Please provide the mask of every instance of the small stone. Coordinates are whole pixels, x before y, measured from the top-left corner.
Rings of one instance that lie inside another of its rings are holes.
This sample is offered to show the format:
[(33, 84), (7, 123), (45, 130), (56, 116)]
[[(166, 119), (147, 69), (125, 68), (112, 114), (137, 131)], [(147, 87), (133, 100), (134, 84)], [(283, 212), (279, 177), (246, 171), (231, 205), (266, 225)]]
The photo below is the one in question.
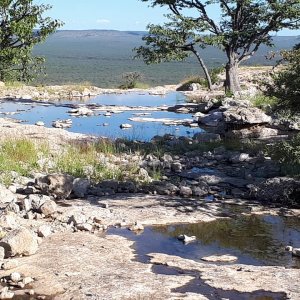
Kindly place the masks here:
[(75, 213), (77, 214), (73, 214), (70, 218), (68, 223), (72, 223), (72, 221), (74, 225), (77, 226), (78, 224), (82, 224), (86, 223), (87, 220), (85, 214), (81, 213)]
[(9, 270), (17, 268), (19, 264), (17, 260), (6, 260), (2, 265), (2, 269), (5, 270)]
[(186, 186), (182, 186), (180, 189), (180, 195), (183, 197), (188, 197), (192, 196), (193, 192), (191, 188)]
[(78, 224), (76, 227), (78, 230), (91, 232), (93, 230), (93, 226), (91, 224), (87, 223), (82, 223), (84, 224)]
[(196, 236), (188, 236), (183, 234), (178, 236), (178, 240), (182, 241), (186, 244), (192, 242), (196, 240)]
[(72, 191), (75, 196), (75, 197), (82, 198), (87, 194), (87, 191), (91, 184), (89, 179), (75, 178), (73, 182), (73, 191)]
[(31, 283), (35, 281), (34, 280), (32, 277), (24, 277), (22, 281), (23, 284), (26, 285)]
[(14, 272), (10, 274), (10, 279), (14, 282), (16, 283), (20, 281), (21, 279), (21, 274), (17, 272)]
[(53, 214), (57, 211), (57, 207), (56, 203), (52, 200), (49, 200), (45, 202), (40, 208), (41, 214), (42, 212), (45, 216), (49, 216)]
[(141, 224), (137, 222), (134, 223), (136, 224), (134, 224), (130, 227), (129, 228), (130, 231), (142, 231), (144, 230), (144, 226)]
[(41, 237), (49, 237), (47, 236), (51, 235), (52, 231), (52, 227), (48, 225), (41, 225), (38, 229), (38, 236)]
[(30, 295), (34, 295), (35, 293), (35, 291), (31, 289), (31, 290), (28, 291), (29, 296)]
[(131, 124), (121, 124), (120, 127), (122, 129), (129, 129), (133, 127)]
[(45, 123), (41, 121), (38, 121), (34, 124), (37, 126), (45, 126)]

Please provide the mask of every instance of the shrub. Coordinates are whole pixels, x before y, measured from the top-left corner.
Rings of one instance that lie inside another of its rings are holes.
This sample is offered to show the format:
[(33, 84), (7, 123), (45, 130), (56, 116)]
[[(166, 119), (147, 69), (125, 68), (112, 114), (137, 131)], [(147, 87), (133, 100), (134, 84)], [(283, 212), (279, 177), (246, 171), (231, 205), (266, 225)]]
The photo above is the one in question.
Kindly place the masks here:
[(135, 72), (129, 72), (122, 74), (122, 79), (123, 83), (119, 88), (123, 89), (142, 88), (146, 88), (150, 87), (146, 84), (142, 83), (143, 78), (143, 74), (139, 72), (133, 71)]
[(285, 109), (289, 109), (292, 113), (296, 113), (300, 112), (300, 43), (290, 51), (282, 51), (281, 54), (284, 62), (287, 62), (287, 64), (283, 66), (282, 70), (273, 74), (272, 76), (273, 82), (266, 84), (267, 91), (266, 92), (267, 95), (278, 98), (277, 109), (280, 110)]

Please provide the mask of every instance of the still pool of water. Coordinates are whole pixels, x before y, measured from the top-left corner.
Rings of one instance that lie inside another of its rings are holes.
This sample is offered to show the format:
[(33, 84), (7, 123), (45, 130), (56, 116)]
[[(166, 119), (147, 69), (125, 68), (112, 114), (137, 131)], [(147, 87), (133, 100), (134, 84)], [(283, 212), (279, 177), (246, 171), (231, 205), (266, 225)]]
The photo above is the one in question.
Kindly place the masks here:
[[(67, 107), (72, 104), (82, 104), (83, 102), (79, 101), (65, 101), (58, 101), (55, 105), (45, 105), (45, 103), (34, 102), (21, 102), (9, 101), (0, 103), (0, 112), (4, 113), (11, 112), (18, 112), (11, 116), (28, 124), (34, 124), (38, 121), (43, 121), (47, 127), (51, 127), (52, 121), (60, 119), (72, 119), (73, 123), (69, 131), (113, 138), (124, 138), (141, 140), (146, 141), (150, 140), (153, 136), (158, 135), (171, 134), (179, 136), (192, 136), (203, 129), (199, 128), (191, 128), (183, 126), (168, 126), (164, 125), (160, 122), (143, 122), (143, 123), (131, 121), (127, 119), (133, 117), (135, 113), (139, 113), (142, 111), (129, 111), (118, 114), (114, 114), (110, 117), (104, 116), (104, 112), (99, 112), (99, 115), (88, 117), (72, 117), (66, 112), (71, 108)], [(85, 104), (121, 105), (132, 106), (150, 106), (173, 105), (184, 102), (184, 95), (177, 93), (171, 93), (165, 96), (154, 96), (146, 94), (129, 93), (131, 94), (117, 94), (101, 95), (84, 102)], [(149, 117), (154, 118), (188, 119), (192, 118), (190, 114), (178, 114), (173, 112), (159, 111), (153, 111)], [(124, 123), (129, 123), (134, 127), (124, 130), (119, 127)]]
[[(110, 229), (108, 234), (115, 234), (124, 236), (134, 241), (137, 259), (146, 262), (148, 253), (164, 253), (198, 261), (204, 256), (230, 254), (239, 257), (235, 263), (258, 265), (273, 265), (284, 266), (290, 268), (300, 268), (300, 258), (292, 257), (290, 253), (285, 251), (285, 246), (290, 245), (297, 248), (300, 247), (300, 218), (269, 216), (254, 216), (242, 216), (231, 219), (220, 219), (209, 223), (187, 224), (181, 224), (175, 225), (146, 227), (143, 233), (137, 235), (127, 230), (121, 229)], [(196, 235), (197, 241), (185, 245), (176, 238), (181, 234), (185, 234), (189, 236)]]

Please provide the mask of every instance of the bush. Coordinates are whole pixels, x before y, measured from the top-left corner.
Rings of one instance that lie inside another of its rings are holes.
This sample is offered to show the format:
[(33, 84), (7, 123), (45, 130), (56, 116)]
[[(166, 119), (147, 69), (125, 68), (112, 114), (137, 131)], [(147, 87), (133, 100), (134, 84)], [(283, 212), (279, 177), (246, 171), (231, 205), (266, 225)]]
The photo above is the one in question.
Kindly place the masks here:
[(300, 43), (290, 51), (282, 51), (281, 56), (282, 54), (283, 61), (288, 63), (284, 65), (282, 70), (272, 75), (273, 82), (266, 85), (267, 90), (266, 95), (278, 98), (278, 102), (277, 107), (278, 110), (285, 110), (289, 109), (292, 113), (296, 113), (300, 112)]
[(143, 74), (135, 71), (136, 72), (129, 72), (122, 74), (122, 78), (123, 84), (119, 86), (119, 88), (124, 89), (140, 88), (142, 89), (147, 88), (150, 86), (142, 82), (143, 78)]
[(283, 141), (273, 145), (269, 146), (268, 149), (269, 155), (275, 160), (276, 160), (281, 163), (282, 167), (282, 171), (284, 175), (299, 176), (300, 174), (300, 134), (298, 134), (289, 141)]

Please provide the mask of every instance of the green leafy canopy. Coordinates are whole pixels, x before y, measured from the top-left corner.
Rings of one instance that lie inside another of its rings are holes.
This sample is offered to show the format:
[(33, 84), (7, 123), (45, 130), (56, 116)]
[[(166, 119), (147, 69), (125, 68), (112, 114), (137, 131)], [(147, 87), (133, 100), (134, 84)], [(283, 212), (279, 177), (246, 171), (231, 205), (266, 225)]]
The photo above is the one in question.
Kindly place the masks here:
[(44, 13), (51, 8), (51, 6), (42, 4), (33, 4), (33, 0), (0, 0), (0, 80), (12, 80), (27, 81), (33, 78), (41, 69), (40, 67), (44, 60), (42, 57), (36, 57), (32, 56), (32, 52), (33, 46), (45, 40), (47, 36), (55, 31), (55, 30), (63, 24), (58, 20), (54, 20), (49, 17), (43, 17)]

